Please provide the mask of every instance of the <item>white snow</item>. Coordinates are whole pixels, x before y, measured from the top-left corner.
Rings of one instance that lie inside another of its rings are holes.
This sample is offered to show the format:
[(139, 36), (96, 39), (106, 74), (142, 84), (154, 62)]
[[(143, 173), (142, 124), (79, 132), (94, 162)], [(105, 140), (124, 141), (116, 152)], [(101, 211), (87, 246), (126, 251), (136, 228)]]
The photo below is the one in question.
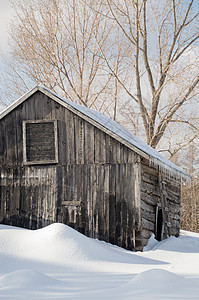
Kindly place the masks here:
[(152, 236), (143, 252), (132, 252), (104, 242), (89, 238), (62, 224), (56, 223), (41, 229), (33, 231), (0, 224), (0, 299), (73, 299), (77, 300), (98, 299), (112, 299), (116, 300), (131, 299), (145, 299), (149, 300), (156, 299), (199, 299), (199, 234), (182, 231), (179, 238), (171, 237), (164, 241), (158, 243)]

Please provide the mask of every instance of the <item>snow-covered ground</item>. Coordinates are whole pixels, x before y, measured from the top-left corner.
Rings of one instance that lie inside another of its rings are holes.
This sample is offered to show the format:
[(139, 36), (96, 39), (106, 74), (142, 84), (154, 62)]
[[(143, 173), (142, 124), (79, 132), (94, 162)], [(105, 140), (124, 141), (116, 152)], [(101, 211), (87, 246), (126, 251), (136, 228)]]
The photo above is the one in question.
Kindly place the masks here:
[(45, 228), (34, 231), (8, 226), (0, 225), (0, 299), (73, 299), (77, 300), (92, 299), (112, 299), (116, 300), (131, 299), (181, 299), (199, 299), (199, 234), (182, 231), (179, 238), (171, 237), (165, 241), (159, 242), (151, 238), (144, 252), (133, 252), (96, 240), (87, 238), (64, 224), (53, 224)]

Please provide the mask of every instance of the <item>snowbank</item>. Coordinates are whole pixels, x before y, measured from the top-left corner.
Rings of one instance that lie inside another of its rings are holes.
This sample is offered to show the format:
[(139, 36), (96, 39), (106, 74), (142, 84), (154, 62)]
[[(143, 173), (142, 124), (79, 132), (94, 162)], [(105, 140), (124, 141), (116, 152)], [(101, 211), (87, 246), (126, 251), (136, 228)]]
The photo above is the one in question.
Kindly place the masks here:
[(152, 236), (143, 252), (131, 252), (104, 242), (85, 237), (68, 226), (61, 224), (53, 224), (45, 228), (34, 231), (8, 226), (0, 225), (0, 299), (82, 299), (179, 299), (198, 299), (199, 291), (199, 234), (182, 231), (179, 238), (171, 237), (165, 241), (157, 242)]

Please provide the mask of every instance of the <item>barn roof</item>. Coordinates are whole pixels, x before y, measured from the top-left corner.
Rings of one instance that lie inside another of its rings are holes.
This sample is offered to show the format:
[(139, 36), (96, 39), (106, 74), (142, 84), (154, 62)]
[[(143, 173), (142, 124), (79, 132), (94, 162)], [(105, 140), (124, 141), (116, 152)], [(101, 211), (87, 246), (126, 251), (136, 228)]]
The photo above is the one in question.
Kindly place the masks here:
[(10, 112), (36, 92), (39, 91), (48, 96), (60, 104), (81, 117), (108, 134), (131, 149), (143, 157), (150, 160), (151, 163), (159, 166), (161, 170), (169, 174), (173, 175), (177, 175), (177, 177), (182, 177), (187, 180), (189, 176), (182, 170), (177, 166), (169, 160), (163, 156), (157, 151), (141, 140), (128, 131), (120, 125), (105, 115), (99, 112), (81, 105), (74, 103), (63, 98), (59, 96), (50, 90), (44, 87), (36, 86), (31, 90), (17, 100), (0, 113), (0, 120), (6, 116)]

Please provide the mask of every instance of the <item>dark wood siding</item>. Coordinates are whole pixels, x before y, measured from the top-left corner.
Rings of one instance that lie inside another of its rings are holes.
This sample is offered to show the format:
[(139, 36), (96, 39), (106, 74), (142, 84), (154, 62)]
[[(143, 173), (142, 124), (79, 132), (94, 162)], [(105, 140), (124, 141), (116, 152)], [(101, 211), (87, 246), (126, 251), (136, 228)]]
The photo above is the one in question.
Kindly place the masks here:
[(168, 220), (170, 223), (170, 235), (178, 236), (180, 228), (180, 195), (181, 185), (180, 181), (170, 175), (162, 174), (162, 179), (165, 183), (165, 191), (161, 191), (159, 185), (158, 181), (159, 173), (158, 166), (150, 165), (150, 162), (145, 159), (142, 159), (141, 164), (141, 201), (142, 225), (142, 242), (144, 247), (147, 243), (148, 239), (152, 233), (155, 233), (156, 219), (156, 206), (159, 206), (161, 209), (161, 205), (160, 193), (166, 193), (166, 199), (168, 211)]
[[(0, 146), (0, 172), (1, 176), (0, 189), (1, 209), (0, 222), (34, 229), (42, 227), (53, 222), (61, 222), (68, 224), (86, 235), (104, 240), (134, 250), (135, 209), (134, 168), (134, 161), (138, 158), (135, 153), (105, 133), (41, 93), (37, 92), (1, 120), (0, 137), (2, 142)], [(23, 165), (23, 136), (22, 127), (23, 121), (34, 120), (57, 120), (58, 148), (58, 165)]]
[[(78, 165), (62, 167), (62, 174), (66, 174), (62, 178), (63, 185), (59, 187), (61, 190), (59, 194), (62, 199), (62, 222), (70, 225), (89, 236), (104, 240), (130, 249), (133, 249), (133, 232), (135, 223), (134, 216), (135, 207), (134, 204), (134, 169), (133, 164), (114, 164), (116, 165), (100, 164), (96, 165), (94, 164), (86, 165)], [(75, 221), (73, 225), (72, 223), (71, 213), (75, 214)], [(119, 189), (122, 184), (123, 188)]]
[(56, 222), (56, 171), (56, 167), (49, 166), (44, 168), (40, 166), (36, 166), (32, 167), (27, 167), (19, 168), (15, 167), (11, 168), (4, 167), (0, 169), (0, 222), (6, 224), (28, 228), (36, 229), (37, 228), (43, 227), (53, 222)]

